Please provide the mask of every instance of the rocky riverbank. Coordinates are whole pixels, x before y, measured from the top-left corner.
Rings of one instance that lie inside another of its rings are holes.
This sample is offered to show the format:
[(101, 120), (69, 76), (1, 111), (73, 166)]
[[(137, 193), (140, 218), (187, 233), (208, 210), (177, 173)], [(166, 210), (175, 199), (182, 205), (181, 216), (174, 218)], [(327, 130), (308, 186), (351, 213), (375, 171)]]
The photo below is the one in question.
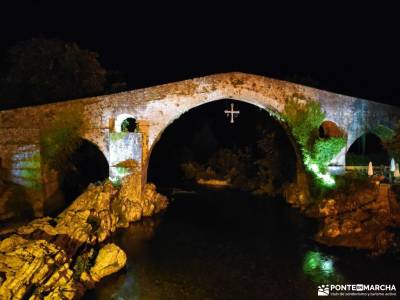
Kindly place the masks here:
[(0, 299), (78, 299), (83, 295), (86, 289), (91, 288), (102, 278), (119, 270), (125, 266), (127, 258), (123, 250), (114, 244), (108, 243), (108, 239), (115, 230), (121, 227), (127, 227), (129, 223), (154, 214), (166, 208), (168, 204), (166, 197), (156, 192), (154, 184), (147, 184), (141, 199), (136, 196), (134, 176), (126, 176), (120, 188), (115, 187), (108, 181), (100, 185), (90, 185), (84, 193), (80, 196), (63, 212), (55, 218), (48, 217), (37, 219), (17, 229), (9, 231), (1, 237), (0, 246)]
[(312, 195), (307, 187), (312, 185), (311, 180), (306, 182), (306, 176), (301, 183), (292, 183), (286, 187), (284, 195), (288, 203), (292, 206), (299, 209), (305, 216), (318, 219), (320, 225), (314, 239), (323, 245), (344, 247), (367, 250), (374, 255), (380, 255), (391, 251), (400, 253), (400, 206), (399, 202), (400, 184), (391, 185), (383, 182), (384, 177), (375, 177), (371, 178), (354, 174), (348, 174), (342, 177), (338, 177), (338, 185), (333, 189), (316, 195)]
[(331, 246), (340, 246), (368, 250), (374, 255), (379, 255), (385, 253), (390, 250), (399, 251), (400, 249), (396, 241), (396, 229), (400, 228), (400, 207), (396, 195), (392, 190), (390, 185), (373, 181), (368, 187), (364, 186), (353, 191), (341, 192), (336, 192), (333, 197), (324, 199), (309, 209), (308, 208), (307, 214), (320, 219), (320, 228), (314, 239), (320, 243)]

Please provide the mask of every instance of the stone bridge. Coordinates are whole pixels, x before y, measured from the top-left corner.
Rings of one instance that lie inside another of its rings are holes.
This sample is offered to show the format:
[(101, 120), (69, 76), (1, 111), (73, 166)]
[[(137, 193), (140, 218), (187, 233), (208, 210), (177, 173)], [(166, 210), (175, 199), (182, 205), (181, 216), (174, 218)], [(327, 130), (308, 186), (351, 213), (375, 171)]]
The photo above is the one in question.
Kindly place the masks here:
[[(82, 113), (85, 130), (82, 137), (97, 145), (107, 159), (110, 167), (110, 176), (112, 180), (117, 180), (130, 172), (119, 163), (133, 159), (136, 163), (137, 184), (142, 187), (147, 181), (147, 167), (152, 149), (167, 126), (184, 113), (197, 106), (221, 99), (233, 99), (249, 103), (264, 109), (279, 118), (284, 109), (286, 100), (293, 95), (301, 95), (319, 102), (326, 113), (326, 121), (322, 126), (327, 135), (335, 134), (339, 129), (347, 138), (347, 145), (331, 164), (345, 166), (345, 152), (359, 136), (381, 125), (394, 129), (400, 115), (399, 108), (362, 99), (346, 96), (274, 79), (242, 73), (224, 73), (147, 88), (107, 95), (32, 107), (0, 111), (0, 155), (3, 180), (8, 180), (17, 184), (37, 191), (37, 198), (44, 200), (57, 190), (57, 177), (42, 165), (40, 145), (41, 128), (46, 124), (50, 124), (63, 110)], [(127, 118), (135, 118), (137, 126), (136, 132), (122, 132), (121, 125)], [(39, 216), (43, 206), (42, 201), (35, 201), (35, 211)], [(142, 190), (138, 188), (138, 197)]]

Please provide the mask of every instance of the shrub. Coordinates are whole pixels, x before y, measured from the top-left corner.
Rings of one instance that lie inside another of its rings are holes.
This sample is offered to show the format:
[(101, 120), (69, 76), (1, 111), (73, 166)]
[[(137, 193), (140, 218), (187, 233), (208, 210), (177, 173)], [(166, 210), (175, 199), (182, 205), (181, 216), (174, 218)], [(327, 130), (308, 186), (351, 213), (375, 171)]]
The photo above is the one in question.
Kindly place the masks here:
[(330, 138), (322, 139), (320, 138), (316, 139), (314, 144), (312, 154), (313, 159), (319, 167), (322, 172), (326, 172), (329, 162), (339, 153), (341, 149), (346, 146), (346, 140), (342, 137), (334, 137)]
[(294, 94), (286, 100), (284, 117), (291, 130), (293, 135), (300, 147), (306, 169), (314, 174), (315, 179), (324, 185), (328, 185), (333, 186), (335, 182), (332, 176), (326, 172), (329, 163), (334, 157), (345, 145), (345, 138), (339, 137), (326, 138), (322, 139), (318, 137), (319, 133), (319, 128), (325, 117), (325, 113), (323, 112), (319, 103), (302, 95)]
[(319, 127), (325, 118), (325, 113), (322, 111), (319, 103), (310, 99), (308, 99), (303, 96), (295, 94), (287, 99), (285, 106), (284, 117), (285, 120), (291, 129), (293, 135), (302, 148), (311, 152), (313, 143), (318, 136)]

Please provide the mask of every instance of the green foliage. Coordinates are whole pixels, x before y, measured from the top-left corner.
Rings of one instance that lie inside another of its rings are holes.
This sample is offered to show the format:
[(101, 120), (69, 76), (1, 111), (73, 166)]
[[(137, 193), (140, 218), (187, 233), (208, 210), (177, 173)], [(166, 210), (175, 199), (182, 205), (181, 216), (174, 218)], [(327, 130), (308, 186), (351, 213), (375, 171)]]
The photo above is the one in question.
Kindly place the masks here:
[(124, 132), (136, 132), (137, 130), (137, 124), (135, 119), (131, 117), (126, 119), (121, 123), (121, 131)]
[(116, 188), (120, 188), (122, 185), (122, 178), (119, 178), (118, 176), (118, 178), (111, 181), (112, 186)]
[(128, 128), (129, 126), (129, 122), (126, 118), (121, 124), (121, 131), (124, 132), (129, 132)]
[(345, 145), (345, 138), (341, 137), (324, 138), (324, 139), (319, 138), (319, 128), (325, 118), (325, 113), (323, 112), (319, 103), (299, 94), (295, 94), (288, 98), (285, 106), (284, 115), (285, 119), (291, 130), (294, 137), (300, 146), (304, 163), (307, 169), (315, 175), (315, 179), (323, 185), (333, 185), (334, 181), (332, 177), (326, 173), (329, 162)]
[(337, 184), (335, 190), (327, 190), (323, 196), (326, 198), (332, 198), (339, 199), (343, 196), (345, 197), (350, 195), (354, 195), (357, 193), (375, 189), (376, 187), (365, 172), (349, 172), (342, 176), (338, 176), (336, 179)]
[(53, 121), (42, 125), (40, 142), (42, 158), (43, 162), (52, 169), (59, 170), (65, 168), (69, 157), (79, 146), (82, 140), (81, 137), (83, 133), (83, 119), (80, 110), (70, 109), (59, 113), (53, 120)]
[(314, 143), (312, 154), (313, 161), (317, 164), (322, 172), (326, 172), (329, 163), (341, 149), (346, 146), (346, 142), (345, 138), (341, 137), (334, 137), (325, 139), (317, 138)]
[(357, 193), (375, 189), (376, 187), (370, 179), (365, 171), (354, 171), (350, 172), (347, 172), (343, 175), (335, 177), (336, 184), (334, 189), (318, 184), (312, 184), (310, 191), (312, 195), (314, 200), (317, 201), (324, 199), (335, 199), (339, 200), (349, 196)]
[(116, 142), (117, 141), (125, 138), (128, 134), (127, 132), (113, 132), (111, 133), (110, 134), (110, 139), (112, 142)]
[(285, 106), (284, 117), (287, 123), (292, 130), (292, 133), (301, 147), (308, 151), (311, 151), (314, 141), (318, 137), (319, 127), (325, 118), (325, 113), (322, 111), (319, 103), (310, 99), (308, 99), (303, 96), (295, 94), (287, 99)]

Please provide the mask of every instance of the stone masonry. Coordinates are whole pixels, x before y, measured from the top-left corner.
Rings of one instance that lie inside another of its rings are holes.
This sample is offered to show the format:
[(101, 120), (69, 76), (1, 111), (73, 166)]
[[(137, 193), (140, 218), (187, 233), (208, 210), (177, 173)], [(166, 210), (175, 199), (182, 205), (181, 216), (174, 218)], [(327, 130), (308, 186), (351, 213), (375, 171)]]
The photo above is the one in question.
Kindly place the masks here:
[[(347, 147), (331, 162), (336, 165), (345, 165), (345, 152), (357, 138), (379, 125), (394, 128), (400, 115), (398, 108), (362, 99), (346, 96), (291, 83), (255, 75), (234, 72), (230, 73), (212, 75), (179, 82), (114, 94), (37, 106), (0, 111), (0, 152), (2, 177), (21, 185), (36, 186), (34, 182), (26, 182), (28, 178), (19, 175), (26, 167), (17, 164), (16, 156), (21, 155), (31, 156), (38, 155), (40, 160), (40, 149), (39, 140), (41, 125), (50, 121), (59, 113), (67, 109), (76, 109), (83, 112), (85, 132), (83, 137), (97, 145), (110, 163), (110, 174), (116, 174), (113, 169), (118, 162), (118, 158), (135, 160), (141, 175), (139, 179), (143, 188), (147, 181), (146, 175), (148, 163), (152, 149), (167, 126), (184, 113), (197, 106), (222, 99), (233, 99), (249, 103), (264, 109), (279, 119), (288, 98), (294, 95), (301, 95), (319, 102), (326, 113), (326, 119), (334, 123), (347, 137)], [(122, 147), (116, 146), (111, 143), (113, 135), (121, 131), (121, 122), (130, 116), (137, 120), (139, 131), (130, 137), (124, 137), (126, 145), (130, 145), (131, 157), (110, 151), (127, 151)], [(43, 173), (43, 167), (40, 163), (34, 166), (38, 174)], [(42, 197), (47, 197), (45, 189), (41, 188)], [(40, 204), (38, 210), (40, 216)]]

